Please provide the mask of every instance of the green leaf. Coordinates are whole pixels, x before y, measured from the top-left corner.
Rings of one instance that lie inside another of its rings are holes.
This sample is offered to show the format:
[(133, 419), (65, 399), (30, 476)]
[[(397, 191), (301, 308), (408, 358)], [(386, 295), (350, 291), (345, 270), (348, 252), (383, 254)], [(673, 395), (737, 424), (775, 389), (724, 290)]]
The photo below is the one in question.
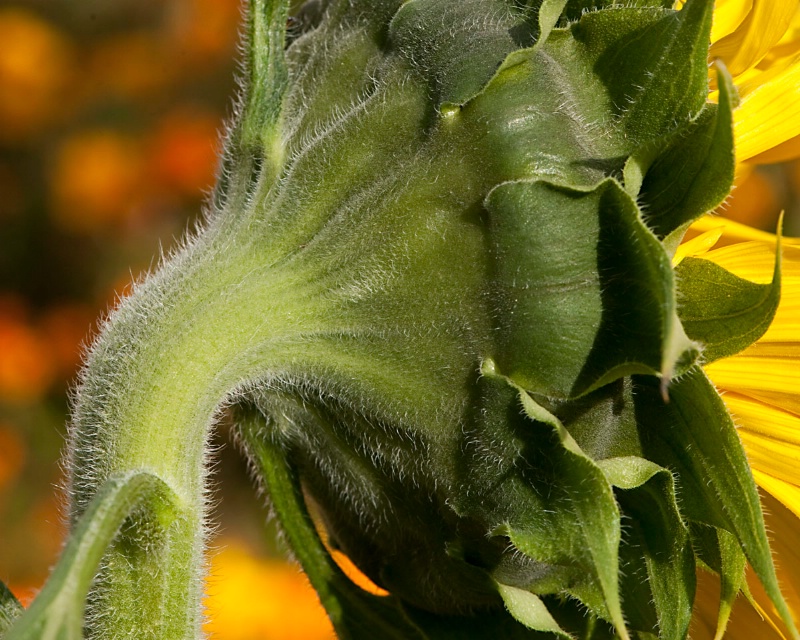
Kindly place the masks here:
[[(487, 363), (483, 366), (484, 376), (500, 396), (519, 401), (524, 414), (517, 418), (519, 424), (514, 428), (527, 433), (519, 467), (524, 471), (510, 476), (496, 491), (493, 500), (500, 501), (501, 507), (495, 511), (501, 522), (492, 533), (497, 536), (506, 536), (521, 553), (550, 567), (539, 572), (540, 577), (524, 587), (535, 593), (553, 593), (553, 578), (567, 591), (583, 602), (598, 615), (612, 622), (622, 638), (628, 638), (619, 598), (618, 583), (618, 549), (620, 538), (619, 512), (610, 487), (601, 471), (580, 449), (555, 416), (533, 400), (526, 392)], [(499, 583), (507, 584), (499, 574), (495, 578)]]
[(540, 598), (528, 591), (507, 585), (498, 584), (498, 590), (508, 610), (514, 618), (530, 629), (554, 634), (562, 638), (572, 638), (558, 624)]
[(712, 0), (689, 0), (680, 12), (663, 11), (661, 19), (653, 23), (654, 9), (626, 8), (588, 13), (571, 27), (574, 38), (583, 45), (586, 57), (607, 88), (612, 104), (627, 134), (640, 143), (661, 137), (675, 128), (675, 123), (692, 119), (702, 110), (707, 98), (707, 55), (713, 9)]
[(658, 237), (665, 237), (721, 204), (729, 194), (735, 170), (732, 109), (736, 91), (728, 74), (722, 67), (718, 67), (718, 84), (720, 89), (718, 105), (708, 104), (696, 118), (664, 139), (647, 144), (628, 159), (625, 168), (625, 186), (647, 213), (646, 221)]
[(0, 580), (0, 635), (8, 631), (15, 619), (23, 613), (24, 609), (9, 588)]
[(679, 300), (678, 313), (686, 332), (690, 337), (703, 345), (703, 359), (706, 363), (738, 353), (758, 340), (769, 328), (779, 304), (781, 287), (780, 266), (780, 247), (778, 247), (772, 283), (763, 285), (750, 282), (739, 277), (710, 261), (697, 258), (685, 258), (676, 269), (676, 278), (679, 284)]
[(765, 529), (757, 490), (742, 446), (727, 410), (711, 384), (699, 368), (694, 368), (670, 387), (669, 404), (659, 400), (661, 393), (657, 383), (646, 377), (635, 377), (634, 394), (637, 418), (645, 457), (675, 473), (681, 484), (681, 510), (686, 518), (726, 530), (734, 535), (773, 603), (792, 633), (797, 634), (789, 611), (779, 589)]
[(101, 559), (128, 516), (143, 502), (167, 528), (174, 517), (174, 506), (179, 503), (172, 490), (159, 478), (147, 472), (139, 471), (112, 476), (105, 482), (87, 507), (70, 536), (57, 565), (42, 590), (29, 607), (14, 623), (4, 640), (79, 640), (83, 639), (84, 615), (87, 594), (96, 574)]
[(650, 8), (671, 9), (675, 3), (671, 0), (568, 0), (564, 13), (567, 20), (574, 21), (579, 20), (583, 14), (588, 12), (618, 7), (633, 7)]
[(635, 373), (658, 374), (668, 379), (678, 364), (693, 357), (693, 344), (684, 336), (675, 315), (672, 268), (662, 246), (642, 222), (634, 202), (615, 181), (607, 180), (591, 191), (570, 190), (541, 181), (505, 183), (495, 188), (486, 199), (495, 266), (495, 313), (499, 327), (499, 351), (495, 358), (501, 370), (531, 393), (560, 398), (580, 396), (621, 377)]
[[(626, 595), (623, 602), (630, 624), (634, 624), (633, 611), (643, 612), (642, 619), (635, 628), (645, 631), (652, 631), (655, 625), (646, 623), (648, 610), (652, 606), (660, 638), (684, 638), (688, 632), (695, 592), (695, 562), (688, 529), (682, 520), (676, 497), (674, 478), (669, 471), (647, 460), (637, 457), (607, 459), (598, 463), (612, 485), (618, 488), (616, 494), (626, 527), (620, 554), (622, 560), (622, 581), (621, 592)], [(637, 565), (643, 565), (640, 571), (636, 571)]]
[[(460, 0), (456, 2), (443, 2), (436, 0), (417, 0), (403, 4), (390, 24), (390, 42), (430, 85), (438, 104), (461, 105), (480, 92), (509, 53), (519, 48), (531, 35), (519, 33), (525, 22), (504, 0)], [(475, 16), (487, 16), (487, 20), (476, 20)]]

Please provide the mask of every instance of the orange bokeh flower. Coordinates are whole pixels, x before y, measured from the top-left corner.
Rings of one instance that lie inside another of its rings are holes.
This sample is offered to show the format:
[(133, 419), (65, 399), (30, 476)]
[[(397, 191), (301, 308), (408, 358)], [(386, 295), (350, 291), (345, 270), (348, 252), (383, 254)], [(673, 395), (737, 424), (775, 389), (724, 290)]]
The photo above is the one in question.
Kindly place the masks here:
[(232, 540), (221, 541), (222, 550), (212, 557), (208, 581), (207, 618), (205, 629), (212, 639), (229, 640), (262, 640), (266, 638), (279, 638), (283, 640), (332, 640), (335, 636), (331, 625), (314, 591), (298, 567), (276, 560), (258, 558), (239, 542)]
[(3, 491), (13, 481), (17, 478), (25, 463), (27, 456), (27, 452), (25, 444), (18, 432), (12, 425), (5, 422), (0, 422), (0, 491)]
[(150, 165), (155, 174), (153, 178), (169, 189), (177, 191), (187, 196), (196, 197), (213, 186), (217, 163), (217, 145), (221, 120), (218, 115), (200, 109), (182, 106), (175, 109), (164, 116), (158, 124), (152, 144)]
[(135, 205), (145, 186), (145, 163), (140, 145), (133, 139), (119, 132), (109, 129), (94, 129), (75, 134), (64, 141), (57, 150), (51, 172), (52, 205), (56, 223), (64, 229), (74, 232), (85, 232), (118, 226), (135, 214)]
[(18, 8), (5, 8), (0, 10), (0, 85), (0, 142), (21, 142), (38, 133), (41, 128), (61, 116), (68, 100), (68, 89), (74, 66), (74, 55), (73, 46), (69, 39), (52, 25), (29, 11)]
[(12, 404), (25, 404), (39, 400), (48, 389), (54, 378), (55, 371), (46, 342), (36, 330), (25, 322), (18, 313), (0, 306), (0, 401)]
[(88, 56), (87, 72), (85, 78), (88, 82), (85, 90), (89, 98), (100, 99), (117, 98), (125, 100), (146, 100), (162, 94), (176, 78), (177, 72), (173, 57), (167, 46), (157, 32), (136, 30), (131, 32), (118, 33), (101, 41), (94, 46)]

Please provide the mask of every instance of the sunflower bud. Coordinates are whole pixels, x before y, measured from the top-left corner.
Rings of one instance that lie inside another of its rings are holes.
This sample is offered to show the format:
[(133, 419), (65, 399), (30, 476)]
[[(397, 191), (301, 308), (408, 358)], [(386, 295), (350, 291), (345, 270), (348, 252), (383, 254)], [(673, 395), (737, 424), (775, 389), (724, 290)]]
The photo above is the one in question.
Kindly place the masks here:
[[(729, 414), (699, 364), (746, 348), (767, 329), (779, 298), (779, 264), (772, 284), (754, 285), (696, 257), (673, 269), (672, 255), (690, 223), (726, 198), (733, 178), (732, 89), (724, 68), (718, 70), (719, 101), (708, 103), (707, 60), (713, 2), (690, 0), (677, 12), (670, 1), (540, 0), (332, 0), (307, 4), (286, 32), (288, 2), (254, 0), (248, 17), (244, 91), (207, 221), (196, 236), (122, 304), (91, 351), (71, 433), (72, 517), (78, 523), (104, 485), (122, 471), (143, 470), (169, 486), (174, 524), (162, 532), (152, 506), (135, 509), (105, 556), (86, 611), (90, 638), (121, 637), (144, 627), (165, 638), (198, 634), (205, 436), (220, 406), (236, 404), (241, 437), (288, 539), (343, 638), (604, 637), (686, 638), (695, 595), (695, 569), (708, 568), (722, 575), (721, 630), (750, 563), (792, 633), (791, 618), (777, 585), (755, 484)], [(345, 578), (318, 537), (305, 502), (314, 501), (330, 540), (389, 596), (368, 595)]]

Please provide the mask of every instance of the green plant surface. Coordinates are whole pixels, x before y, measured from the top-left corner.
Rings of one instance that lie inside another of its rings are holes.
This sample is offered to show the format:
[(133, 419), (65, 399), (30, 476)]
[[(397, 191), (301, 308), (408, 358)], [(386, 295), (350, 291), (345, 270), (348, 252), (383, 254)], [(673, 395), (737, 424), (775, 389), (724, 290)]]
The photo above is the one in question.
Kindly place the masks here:
[[(69, 628), (69, 638), (201, 638), (209, 432), (223, 409), (236, 406), (242, 443), (286, 533), (341, 638), (685, 638), (690, 624), (697, 565), (722, 575), (721, 631), (749, 561), (793, 635), (798, 637), (777, 584), (755, 485), (730, 417), (699, 366), (700, 355), (729, 355), (759, 338), (772, 319), (780, 290), (779, 263), (773, 285), (751, 285), (699, 260), (683, 262), (676, 275), (670, 259), (688, 223), (723, 201), (733, 179), (732, 91), (721, 68), (719, 104), (708, 104), (707, 57), (713, 2), (689, 0), (679, 12), (663, 1), (331, 0), (306, 6), (301, 29), (286, 37), (287, 2), (252, 0), (247, 16), (242, 92), (204, 224), (115, 310), (91, 350), (78, 394), (69, 440), (71, 541), (88, 547), (86, 560), (67, 551), (42, 595), (7, 634), (10, 640), (36, 629)], [(122, 478), (155, 478), (170, 496), (169, 522), (145, 509), (113, 510), (114, 518), (97, 515)], [(390, 595), (382, 598), (361, 592), (339, 571), (314, 529), (304, 499), (317, 504), (330, 541)], [(59, 585), (74, 570), (82, 579), (64, 592)], [(707, 293), (727, 286), (727, 303)]]

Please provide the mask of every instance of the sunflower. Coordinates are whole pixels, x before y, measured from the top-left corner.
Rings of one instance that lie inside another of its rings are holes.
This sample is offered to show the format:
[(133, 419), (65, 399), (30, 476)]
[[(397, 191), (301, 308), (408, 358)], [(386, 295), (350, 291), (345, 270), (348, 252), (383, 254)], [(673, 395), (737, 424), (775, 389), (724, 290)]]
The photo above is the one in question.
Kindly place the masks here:
[[(796, 617), (800, 617), (800, 446), (800, 240), (784, 239), (782, 253), (782, 300), (769, 330), (753, 345), (737, 355), (708, 364), (705, 369), (721, 393), (737, 425), (757, 484), (761, 488), (768, 526), (771, 531), (778, 569), (785, 595)], [(734, 126), (738, 180), (759, 164), (781, 162), (800, 157), (800, 3), (796, 0), (717, 0), (710, 56), (723, 62), (733, 77), (741, 101), (734, 113)], [(774, 235), (714, 216), (708, 216), (693, 224), (675, 257), (676, 263), (688, 256), (698, 256), (711, 261), (748, 280), (765, 284), (772, 279), (777, 241)], [(756, 584), (752, 583), (751, 608), (739, 602), (725, 637), (785, 637), (775, 612)], [(717, 588), (703, 575), (699, 585), (693, 637), (713, 637), (717, 622)]]

